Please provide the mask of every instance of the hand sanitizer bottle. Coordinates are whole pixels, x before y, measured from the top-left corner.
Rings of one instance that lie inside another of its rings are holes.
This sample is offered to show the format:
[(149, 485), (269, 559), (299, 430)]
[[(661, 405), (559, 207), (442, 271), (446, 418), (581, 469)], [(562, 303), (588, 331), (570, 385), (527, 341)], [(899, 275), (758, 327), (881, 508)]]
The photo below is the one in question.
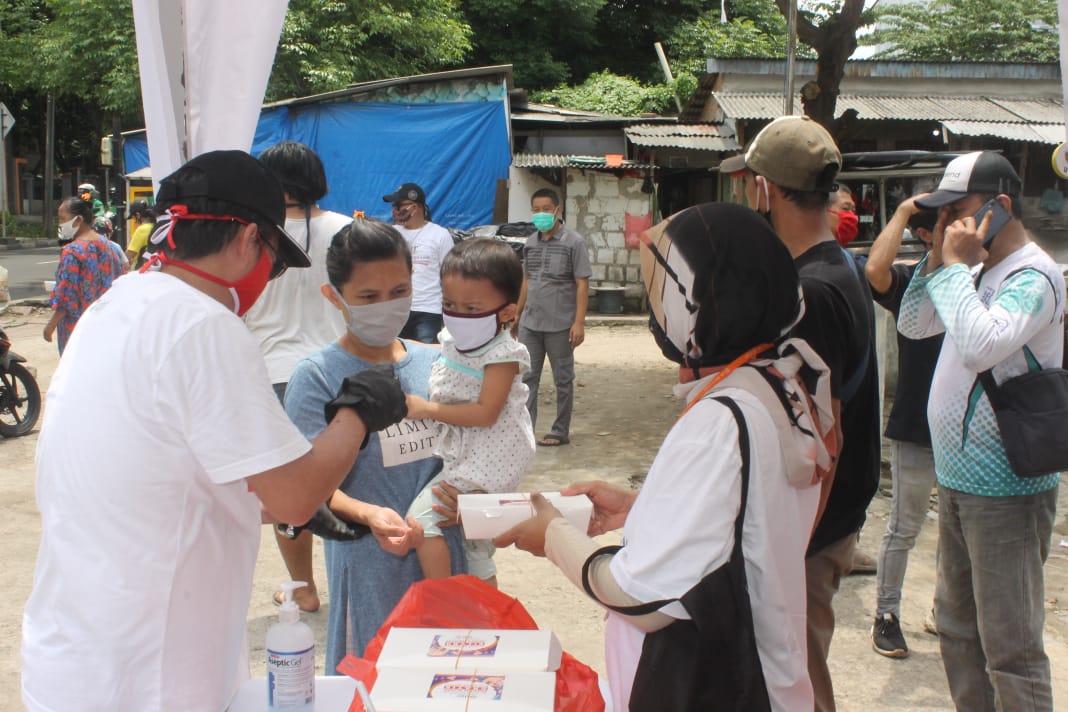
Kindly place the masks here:
[(314, 712), (315, 671), (314, 633), (308, 625), (300, 621), (300, 611), (293, 599), (293, 589), (306, 586), (306, 582), (294, 581), (280, 584), (284, 598), (279, 611), (279, 621), (268, 629), (266, 640), (266, 661), (268, 692), (268, 709), (272, 712)]

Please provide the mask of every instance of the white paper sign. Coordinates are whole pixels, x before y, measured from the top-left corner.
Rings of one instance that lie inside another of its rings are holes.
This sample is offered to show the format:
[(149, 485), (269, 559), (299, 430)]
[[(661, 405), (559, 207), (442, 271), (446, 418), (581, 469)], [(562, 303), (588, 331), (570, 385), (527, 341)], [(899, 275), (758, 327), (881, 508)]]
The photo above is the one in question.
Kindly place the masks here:
[(398, 423), (378, 432), (378, 436), (382, 451), (383, 466), (390, 467), (414, 462), (433, 456), (439, 428), (437, 422), (429, 419), (404, 419)]

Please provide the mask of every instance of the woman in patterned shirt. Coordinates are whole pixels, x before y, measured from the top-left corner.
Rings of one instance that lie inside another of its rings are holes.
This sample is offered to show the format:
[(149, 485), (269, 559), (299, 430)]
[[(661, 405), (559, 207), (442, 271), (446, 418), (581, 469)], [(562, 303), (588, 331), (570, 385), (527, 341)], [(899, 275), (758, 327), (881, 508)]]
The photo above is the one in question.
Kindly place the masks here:
[(91, 203), (75, 197), (62, 201), (57, 212), (61, 237), (72, 240), (62, 249), (50, 303), (53, 313), (43, 332), (44, 340), (51, 342), (54, 333), (57, 337), (59, 351), (61, 355), (77, 321), (91, 303), (107, 290), (113, 280), (123, 273), (123, 265), (116, 245), (93, 230), (94, 215)]

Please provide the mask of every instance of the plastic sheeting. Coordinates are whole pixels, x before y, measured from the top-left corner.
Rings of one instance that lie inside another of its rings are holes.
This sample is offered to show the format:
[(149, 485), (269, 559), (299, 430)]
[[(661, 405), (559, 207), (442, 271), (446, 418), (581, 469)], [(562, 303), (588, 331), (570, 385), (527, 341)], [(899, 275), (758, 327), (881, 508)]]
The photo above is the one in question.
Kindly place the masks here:
[[(433, 221), (444, 226), (462, 228), (491, 223), (497, 180), (507, 178), (511, 160), (506, 111), (502, 102), (422, 104), (367, 103), (357, 102), (278, 108), (261, 113), (252, 148), (253, 155), (282, 140), (296, 140), (315, 148), (324, 163), (330, 190), (319, 206), (345, 214), (361, 209), (368, 215), (388, 221), (391, 207), (382, 201), (382, 196), (392, 192), (403, 182), (416, 182), (425, 189)], [(126, 136), (124, 156), (128, 173), (148, 165), (148, 152), (144, 134)]]

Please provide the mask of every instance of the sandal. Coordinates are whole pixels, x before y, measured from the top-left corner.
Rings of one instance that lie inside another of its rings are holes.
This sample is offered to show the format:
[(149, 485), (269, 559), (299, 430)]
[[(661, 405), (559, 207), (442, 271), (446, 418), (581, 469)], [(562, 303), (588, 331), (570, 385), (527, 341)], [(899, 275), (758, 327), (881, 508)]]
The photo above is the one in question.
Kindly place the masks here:
[(543, 446), (552, 447), (569, 444), (570, 440), (567, 436), (554, 433), (549, 433), (538, 440), (538, 444)]

